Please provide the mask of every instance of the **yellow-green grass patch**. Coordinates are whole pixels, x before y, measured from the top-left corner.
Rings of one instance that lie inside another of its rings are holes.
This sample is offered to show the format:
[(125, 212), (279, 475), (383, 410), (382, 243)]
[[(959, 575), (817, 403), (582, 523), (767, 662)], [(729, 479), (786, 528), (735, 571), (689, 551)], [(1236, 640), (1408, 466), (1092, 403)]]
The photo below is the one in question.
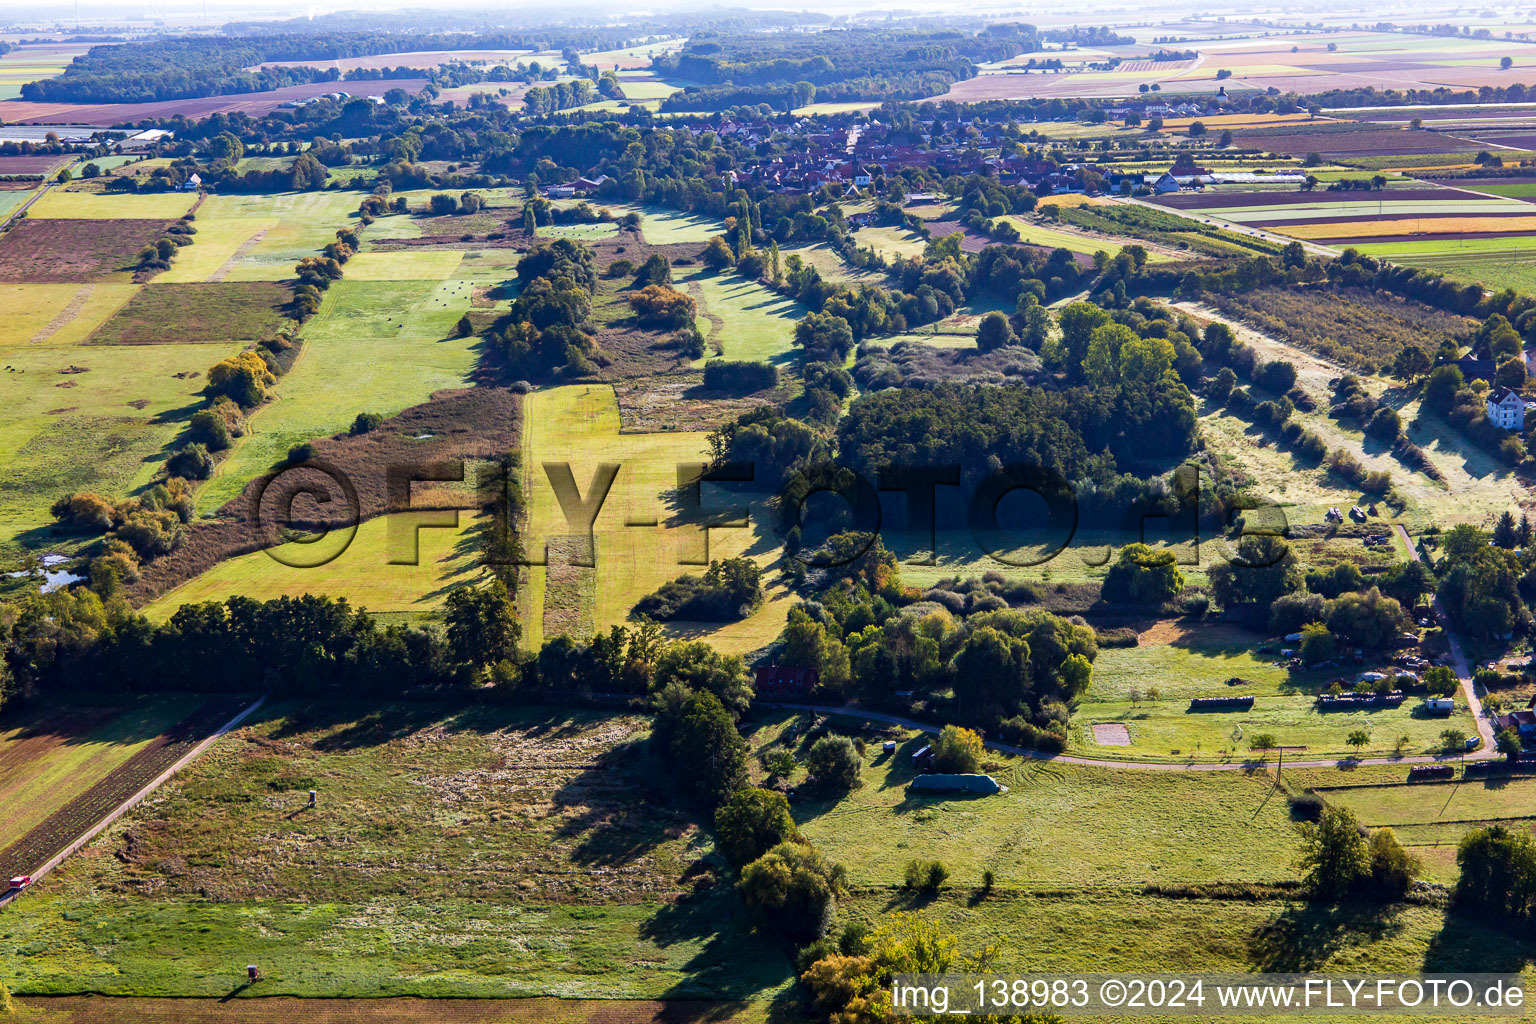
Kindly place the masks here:
[(722, 221), (654, 206), (641, 207), (642, 220), (641, 231), (646, 241), (654, 245), (694, 243), (705, 243), (716, 235), (723, 234), (726, 229)]
[[(1019, 243), (1052, 248), (1063, 248), (1073, 252), (1091, 255), (1095, 251), (1104, 251), (1113, 257), (1127, 244), (1145, 244), (1136, 239), (1115, 239), (1090, 235), (1056, 227), (1049, 227), (1015, 216), (1007, 216), (1001, 219), (1009, 221), (1020, 231)], [(1051, 197), (1041, 201), (1042, 206), (1051, 205)], [(1155, 261), (1150, 253), (1148, 261)]]
[(28, 210), (28, 217), (40, 219), (87, 219), (92, 220), (135, 219), (175, 220), (189, 211), (197, 198), (195, 194), (174, 192), (141, 194), (90, 192), (69, 189), (53, 188), (39, 198)]
[[(1407, 752), (1415, 754), (1439, 751), (1441, 731), (1451, 726), (1475, 732), (1470, 716), (1463, 711), (1450, 719), (1427, 717), (1413, 700), (1396, 709), (1376, 709), (1369, 713), (1321, 712), (1314, 706), (1314, 696), (1330, 677), (1327, 673), (1291, 673), (1272, 664), (1276, 656), (1257, 654), (1260, 637), (1215, 629), (1186, 631), (1171, 643), (1101, 650), (1094, 666), (1094, 682), (1073, 715), (1073, 746), (1077, 752), (1109, 758), (1190, 758), (1208, 761), (1229, 755), (1237, 759), (1249, 758), (1253, 737), (1268, 732), (1280, 745), (1306, 748), (1293, 755), (1306, 758), (1354, 753), (1346, 741), (1351, 731), (1365, 727), (1371, 738), (1361, 754), (1383, 756), (1394, 752), (1400, 737), (1408, 736)], [(1191, 697), (1255, 696), (1251, 711), (1196, 712), (1188, 710)], [(1093, 724), (1124, 723), (1130, 734), (1130, 746), (1100, 746), (1094, 740)]]
[(620, 82), (627, 101), (639, 101), (662, 100), (681, 88), (657, 78), (640, 78), (632, 76), (622, 76)]
[[(625, 622), (637, 601), (677, 576), (701, 572), (706, 552), (704, 531), (674, 508), (679, 464), (708, 461), (706, 432), (621, 433), (617, 398), (607, 385), (574, 385), (536, 391), (525, 400), (523, 465), (529, 501), (527, 551), (535, 561), (543, 558), (547, 540), (567, 534), (569, 529), (543, 464), (568, 463), (579, 491), (586, 496), (599, 463), (619, 463), (620, 471), (593, 527), (596, 581), (591, 618), (598, 629)], [(765, 495), (731, 494), (719, 485), (701, 485), (703, 513), (741, 507), (750, 509), (748, 526), (708, 530), (708, 560), (748, 555), (767, 567), (779, 552), (769, 533)], [(746, 651), (762, 646), (782, 629), (790, 599), (781, 582), (770, 579), (770, 600), (752, 616), (738, 623), (685, 623), (667, 625), (673, 635), (701, 636), (723, 650)], [(547, 586), (539, 610), (551, 607)], [(528, 616), (535, 605), (525, 602), (521, 614)], [(654, 526), (626, 525), (654, 521)]]
[[(167, 620), (181, 605), (240, 596), (262, 601), (308, 594), (348, 600), (353, 606), (384, 613), (435, 613), (453, 588), (482, 581), (484, 574), (478, 537), (485, 524), (470, 512), (459, 512), (457, 527), (414, 530), (417, 517), (405, 512), (363, 521), (347, 543), (348, 531), (229, 559), (163, 596), (144, 610), (155, 621)], [(323, 547), (325, 555), (340, 553), (323, 565), (309, 567)]]
[[(998, 886), (1088, 886), (1229, 881), (1270, 882), (1295, 878), (1292, 862), (1301, 842), (1283, 799), (1273, 796), (1273, 778), (1265, 772), (1167, 772), (1046, 764), (987, 751), (983, 768), (1010, 791), (982, 798), (912, 793), (906, 788), (914, 775), (909, 754), (926, 740), (907, 732), (893, 755), (884, 754), (879, 743), (868, 743), (860, 787), (839, 802), (805, 799), (792, 806), (802, 833), (833, 860), (846, 866), (854, 884), (898, 886), (909, 858), (942, 859), (958, 884), (979, 884), (983, 870), (992, 869)], [(774, 716), (752, 734), (755, 746), (779, 737), (788, 718)], [(855, 732), (859, 723), (831, 718), (833, 732)]]
[(462, 305), (451, 304), (439, 295), (439, 281), (376, 282), (341, 280), (327, 290), (321, 309), (302, 330), (304, 350), (290, 372), (275, 385), (275, 399), (250, 416), (250, 428), (199, 495), (199, 511), (210, 512), (236, 496), (246, 483), (285, 457), (292, 445), (344, 431), (361, 411), (390, 415), (426, 400), (435, 390), (466, 385), (475, 362), (476, 338), (451, 338), (454, 324), (468, 308), (468, 287)]
[[(232, 221), (242, 222), (240, 226), (215, 227), (216, 234), (224, 240), (219, 249), (228, 253), (218, 269), (224, 281), (281, 280), (292, 278), (298, 260), (315, 254), (335, 238), (337, 229), (359, 227), (356, 213), (360, 195), (350, 191), (317, 191), (309, 192), (251, 195), (210, 195), (198, 212), (196, 224), (200, 235), (206, 226)], [(370, 234), (384, 238), (394, 224), (410, 219), (403, 215), (389, 215), (363, 230), (364, 246)], [(229, 239), (244, 232), (244, 239), (233, 249), (226, 249)], [(425, 193), (400, 193), (421, 200)]]
[(414, 249), (406, 251), (359, 252), (346, 264), (344, 272), (347, 279), (357, 281), (399, 281), (440, 280), (454, 276), (463, 258), (463, 253), (455, 250)]
[(18, 315), (15, 321), (0, 329), (0, 345), (63, 346), (80, 344), (122, 307), (143, 286), (130, 283), (97, 282), (82, 284), (29, 284), (14, 286), (22, 302), (37, 302), (38, 306)]
[(246, 247), (254, 246), (256, 237), (276, 228), (280, 221), (276, 218), (246, 217), (215, 217), (200, 211), (196, 222), (197, 234), (193, 236), (193, 244), (179, 249), (170, 269), (156, 276), (155, 281), (164, 283), (202, 282), (222, 277), (221, 271)]
[(853, 236), (859, 246), (873, 249), (887, 259), (920, 257), (927, 247), (927, 240), (913, 232), (901, 227), (882, 226), (860, 228)]

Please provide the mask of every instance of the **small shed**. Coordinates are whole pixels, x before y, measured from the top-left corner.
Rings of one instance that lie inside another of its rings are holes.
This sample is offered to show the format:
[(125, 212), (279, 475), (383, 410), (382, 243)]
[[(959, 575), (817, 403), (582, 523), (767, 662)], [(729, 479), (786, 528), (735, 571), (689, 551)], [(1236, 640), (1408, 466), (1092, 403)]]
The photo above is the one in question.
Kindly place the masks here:
[(981, 795), (990, 795), (1007, 792), (1007, 788), (986, 774), (922, 774), (913, 779), (909, 789), (919, 792), (957, 792)]
[(912, 754), (912, 763), (915, 769), (922, 771), (926, 771), (931, 769), (934, 761), (934, 755), (930, 745), (925, 745)]
[(1449, 715), (1454, 712), (1455, 704), (1454, 696), (1436, 696), (1424, 699), (1424, 707), (1427, 714), (1436, 715)]

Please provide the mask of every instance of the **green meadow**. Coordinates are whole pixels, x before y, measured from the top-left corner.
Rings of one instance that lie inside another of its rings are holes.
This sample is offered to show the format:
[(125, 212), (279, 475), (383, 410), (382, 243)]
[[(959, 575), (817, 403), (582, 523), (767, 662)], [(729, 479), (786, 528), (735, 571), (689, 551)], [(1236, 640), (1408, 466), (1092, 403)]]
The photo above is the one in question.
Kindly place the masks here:
[[(800, 303), (736, 274), (697, 270), (675, 274), (675, 283), (698, 301), (698, 324), (711, 348), (706, 358), (714, 358), (716, 346), (723, 358), (787, 364), (794, 347), (792, 342), (795, 323), (808, 312)], [(701, 367), (705, 360), (701, 358), (694, 364)]]
[(469, 307), (471, 289), (467, 282), (341, 280), (328, 289), (321, 310), (303, 327), (303, 353), (274, 389), (275, 398), (250, 417), (250, 429), (198, 495), (199, 512), (208, 514), (236, 496), (247, 482), (283, 459), (294, 444), (344, 431), (361, 411), (391, 415), (426, 400), (436, 390), (467, 385), (476, 360), (476, 338), (451, 338), (453, 326)]
[[(18, 994), (85, 991), (140, 995), (226, 995), (242, 981), (241, 964), (261, 963), (264, 993), (321, 996), (551, 996), (605, 998), (771, 998), (791, 980), (791, 966), (779, 946), (751, 929), (729, 887), (691, 882), (684, 871), (713, 848), (700, 818), (664, 796), (656, 763), (642, 755), (646, 720), (579, 710), (291, 701), (269, 705), (117, 824), (0, 920), (0, 940), (19, 952), (0, 965), (0, 979)], [(304, 809), (308, 788), (320, 793), (316, 809)]]
[(239, 349), (238, 343), (114, 346), (23, 345), (0, 348), (0, 400), (0, 548), (25, 540), (31, 546), (54, 545), (39, 532), (53, 522), (48, 510), (55, 498), (76, 491), (96, 491), (116, 501), (151, 481), (194, 407), (200, 402), (204, 374), (213, 363)]

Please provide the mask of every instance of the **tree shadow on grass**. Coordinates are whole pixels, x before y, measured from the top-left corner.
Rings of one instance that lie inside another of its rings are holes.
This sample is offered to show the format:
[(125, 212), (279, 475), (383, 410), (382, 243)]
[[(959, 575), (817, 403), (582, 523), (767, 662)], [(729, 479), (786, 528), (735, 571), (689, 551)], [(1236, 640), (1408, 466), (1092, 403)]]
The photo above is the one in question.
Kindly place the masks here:
[(1247, 943), (1250, 962), (1257, 971), (1269, 973), (1306, 973), (1322, 969), (1335, 954), (1347, 946), (1379, 942), (1400, 934), (1405, 926), (1399, 918), (1404, 906), (1400, 904), (1348, 903), (1333, 905), (1301, 902), (1291, 904), (1275, 918), (1255, 929)]
[(1474, 918), (1453, 910), (1446, 914), (1442, 927), (1431, 939), (1424, 955), (1423, 970), (1427, 973), (1517, 973), (1536, 960), (1536, 942), (1512, 929), (1507, 931), (1485, 916)]
[(609, 749), (556, 790), (552, 799), (555, 806), (580, 809), (560, 827), (558, 834), (563, 839), (580, 838), (570, 855), (573, 864), (592, 866), (615, 867), (634, 863), (670, 839), (681, 837), (697, 820), (655, 776), (656, 766), (647, 756), (644, 740), (635, 739)]
[[(692, 889), (673, 902), (664, 906), (640, 925), (640, 937), (663, 948), (683, 943), (702, 943), (702, 947), (681, 967), (686, 977), (670, 986), (661, 999), (745, 999), (768, 987), (780, 985), (793, 974), (793, 966), (781, 940), (746, 925), (744, 909), (729, 886), (716, 884)], [(724, 1019), (710, 1016), (684, 1019)]]

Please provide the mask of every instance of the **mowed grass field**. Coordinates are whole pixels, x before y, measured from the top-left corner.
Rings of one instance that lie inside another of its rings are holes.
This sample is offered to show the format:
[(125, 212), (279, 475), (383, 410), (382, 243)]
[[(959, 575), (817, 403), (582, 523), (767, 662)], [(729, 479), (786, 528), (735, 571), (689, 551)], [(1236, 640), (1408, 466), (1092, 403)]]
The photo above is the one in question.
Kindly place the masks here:
[(182, 429), (184, 416), (199, 402), (206, 371), (216, 361), (239, 350), (240, 343), (132, 345), (21, 344), (0, 345), (0, 387), (0, 550), (24, 540), (31, 546), (52, 549), (55, 542), (40, 532), (54, 521), (47, 509), (59, 496), (78, 491), (96, 491), (115, 501), (150, 481)]
[[(780, 946), (751, 932), (730, 887), (683, 877), (713, 847), (699, 817), (675, 805), (669, 781), (643, 752), (645, 720), (563, 710), (286, 702), (264, 709), (6, 912), (0, 932), (20, 952), (0, 963), (0, 978), (17, 994), (92, 991), (112, 994), (224, 996), (239, 986), (247, 962), (262, 964), (261, 995), (356, 996), (550, 996), (604, 998), (772, 998), (791, 980), (792, 968)], [(320, 793), (316, 809), (303, 808), (311, 787)]]
[[(875, 926), (894, 910), (919, 911), (957, 933), (961, 951), (996, 945), (1001, 970), (1147, 971), (1472, 970), (1485, 963), (1518, 972), (1536, 960), (1536, 944), (1432, 905), (1329, 908), (1246, 887), (1295, 884), (1303, 842), (1271, 764), (1253, 771), (1195, 772), (1136, 771), (1042, 763), (986, 752), (983, 768), (1010, 791), (983, 798), (910, 793), (910, 754), (922, 741), (903, 729), (866, 729), (861, 722), (832, 715), (813, 729), (811, 719), (763, 713), (743, 724), (756, 750), (777, 749), (785, 725), (796, 722), (798, 739), (787, 746), (800, 757), (821, 729), (865, 738), (867, 746), (859, 788), (838, 802), (804, 800), (792, 806), (800, 830), (833, 859), (846, 865), (855, 896), (840, 907), (843, 916)], [(903, 868), (910, 859), (941, 860), (951, 875), (936, 896), (901, 890)], [(1302, 778), (1285, 771), (1289, 787), (1347, 785), (1360, 775), (1400, 779), (1407, 769), (1309, 769)], [(1247, 899), (1210, 898), (1220, 889), (1250, 892)], [(881, 739), (898, 741), (895, 756), (882, 753)], [(990, 894), (980, 891), (985, 871), (994, 873)], [(1147, 887), (1163, 887), (1179, 896), (1166, 899)]]
[(83, 695), (72, 699), (67, 707), (55, 705), (19, 705), (0, 716), (0, 848), (20, 837), (117, 768), (188, 713), (184, 696), (113, 697)]
[(172, 221), (189, 212), (197, 198), (196, 194), (175, 192), (134, 194), (122, 193), (108, 193), (56, 187), (40, 197), (28, 210), (29, 219), (87, 219), (91, 220), (146, 219)]
[(708, 355), (694, 364), (701, 367), (706, 358), (713, 358), (717, 347), (721, 357), (732, 360), (747, 360), (785, 365), (792, 361), (794, 324), (808, 312), (803, 305), (736, 274), (698, 270), (685, 273), (675, 273), (675, 283), (698, 301), (698, 324), (710, 346)]
[[(898, 729), (895, 755), (884, 754), (877, 739), (887, 733), (867, 733), (861, 786), (839, 802), (807, 797), (791, 806), (803, 833), (832, 858), (846, 865), (854, 884), (899, 887), (905, 862), (914, 857), (943, 860), (958, 886), (980, 885), (982, 871), (992, 869), (1001, 888), (1038, 888), (1115, 886), (1222, 881), (1283, 882), (1298, 877), (1292, 863), (1301, 846), (1284, 799), (1273, 796), (1274, 780), (1267, 772), (1168, 772), (1084, 767), (1027, 760), (987, 751), (984, 768), (1010, 791), (981, 799), (910, 793), (906, 787), (914, 776), (910, 755), (927, 740)], [(744, 725), (755, 748), (778, 748), (785, 725), (798, 722), (797, 740), (788, 747), (800, 757), (809, 747), (810, 716), (762, 712)], [(831, 715), (827, 729), (857, 736), (861, 723)], [(1240, 835), (1232, 832), (1233, 821), (1244, 822)]]
[[(154, 621), (165, 621), (183, 604), (241, 596), (260, 601), (311, 594), (347, 600), (354, 606), (380, 613), (403, 613), (416, 618), (437, 611), (453, 587), (481, 582), (484, 576), (477, 536), (483, 524), (470, 512), (460, 512), (458, 527), (413, 530), (416, 517), (406, 513), (365, 520), (350, 538), (346, 530), (313, 542), (285, 544), (271, 552), (259, 551), (228, 560), (164, 595), (143, 610)], [(321, 565), (314, 565), (326, 556), (335, 556)]]
[(327, 290), (321, 310), (303, 328), (304, 352), (275, 388), (275, 399), (250, 416), (250, 429), (198, 495), (199, 512), (211, 512), (238, 495), (246, 482), (271, 468), (300, 442), (341, 432), (363, 411), (388, 416), (426, 400), (435, 390), (466, 385), (476, 361), (476, 338), (450, 338), (453, 326), (470, 306), (472, 286), (462, 281), (359, 281), (343, 279)]
[[(271, 281), (292, 279), (295, 264), (334, 240), (337, 229), (357, 226), (356, 212), (361, 196), (354, 191), (314, 191), (266, 194), (218, 194), (207, 196), (197, 213), (195, 243), (181, 251), (170, 270), (156, 277), (157, 282), (176, 283), (211, 281)], [(391, 214), (380, 218), (361, 232), (365, 250), (369, 239), (421, 235), (411, 215)], [(424, 206), (429, 191), (402, 192), (414, 209)], [(447, 253), (423, 254), (423, 258), (446, 262)], [(367, 273), (364, 269), (355, 270), (349, 262), (346, 275)]]
[[(703, 571), (704, 565), (687, 563), (748, 555), (768, 567), (780, 552), (771, 536), (763, 495), (730, 494), (723, 485), (702, 484), (700, 512), (718, 517), (724, 510), (741, 507), (748, 511), (748, 525), (702, 530), (698, 514), (679, 508), (676, 499), (679, 464), (707, 462), (707, 440), (704, 432), (622, 433), (616, 396), (607, 385), (572, 385), (534, 391), (525, 401), (523, 468), (529, 508), (525, 546), (532, 560), (542, 558), (548, 540), (568, 535), (569, 528), (543, 464), (568, 463), (580, 494), (587, 498), (598, 463), (617, 463), (621, 469), (594, 523), (595, 567), (577, 570), (575, 581), (553, 564), (545, 572), (531, 574), (527, 588), (537, 593), (519, 595), (525, 642), (534, 647), (567, 621), (590, 622), (599, 629), (626, 622), (635, 603), (670, 579)], [(726, 652), (746, 652), (766, 645), (780, 633), (793, 597), (772, 573), (765, 579), (769, 598), (752, 617), (737, 623), (671, 623), (667, 630), (674, 635), (703, 638)], [(565, 542), (556, 539), (550, 561), (559, 563)]]

